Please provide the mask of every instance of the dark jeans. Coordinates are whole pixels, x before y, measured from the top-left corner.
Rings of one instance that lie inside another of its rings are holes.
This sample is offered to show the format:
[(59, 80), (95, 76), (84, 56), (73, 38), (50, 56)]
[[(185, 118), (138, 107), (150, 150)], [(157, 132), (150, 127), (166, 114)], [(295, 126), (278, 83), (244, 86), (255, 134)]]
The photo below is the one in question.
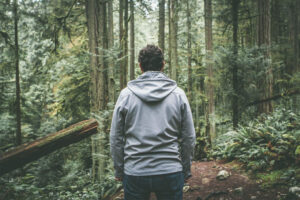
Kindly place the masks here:
[(123, 180), (124, 194), (125, 200), (148, 200), (151, 192), (155, 193), (158, 200), (182, 200), (183, 192), (184, 180), (184, 176), (183, 172), (176, 172), (174, 173), (167, 174), (148, 176), (140, 176), (124, 175)]

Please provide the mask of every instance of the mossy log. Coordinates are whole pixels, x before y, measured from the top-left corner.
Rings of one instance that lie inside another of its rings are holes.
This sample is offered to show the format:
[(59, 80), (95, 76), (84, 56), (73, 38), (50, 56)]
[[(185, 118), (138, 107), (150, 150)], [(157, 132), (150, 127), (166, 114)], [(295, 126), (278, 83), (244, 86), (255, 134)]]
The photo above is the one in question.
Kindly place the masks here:
[(33, 161), (58, 149), (79, 141), (93, 134), (97, 133), (97, 129), (98, 125), (97, 121), (95, 119), (91, 119), (80, 122), (58, 132), (53, 133), (41, 138), (31, 142), (23, 144), (19, 146), (0, 155), (0, 176), (13, 170), (19, 168), (32, 161)]

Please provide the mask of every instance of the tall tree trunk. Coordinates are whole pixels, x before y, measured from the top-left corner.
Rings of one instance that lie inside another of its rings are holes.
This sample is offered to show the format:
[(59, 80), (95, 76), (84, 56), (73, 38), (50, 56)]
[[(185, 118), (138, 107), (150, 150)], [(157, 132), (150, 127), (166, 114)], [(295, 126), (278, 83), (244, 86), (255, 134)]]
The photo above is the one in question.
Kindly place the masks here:
[[(89, 46), (90, 54), (91, 54), (90, 59), (91, 87), (90, 85), (91, 97), (91, 113), (101, 114), (101, 111), (106, 109), (108, 100), (107, 75), (107, 62), (105, 59), (106, 55), (106, 51), (108, 47), (107, 39), (107, 29), (106, 2), (102, 1), (92, 0), (86, 0), (86, 10), (88, 25)], [(95, 137), (92, 138), (93, 167), (93, 179), (96, 179), (100, 181), (104, 180), (105, 161), (104, 154), (105, 152), (105, 135), (108, 135), (104, 132), (107, 130), (106, 124), (107, 124), (104, 120), (103, 122), (104, 126), (99, 130), (99, 134)], [(96, 155), (104, 155), (100, 157)]]
[(124, 81), (123, 85), (125, 88), (127, 84), (128, 68), (128, 1), (130, 0), (125, 0), (124, 17), (124, 25), (125, 29), (124, 34), (124, 57), (125, 55), (124, 62)]
[(171, 6), (170, 8), (171, 4), (171, 0), (168, 0), (167, 6), (168, 8), (168, 68), (169, 76), (170, 78), (172, 73), (171, 66)]
[[(259, 13), (258, 20), (258, 29), (257, 27), (258, 32), (257, 37), (258, 45), (264, 48), (266, 48), (264, 52), (264, 57), (265, 61), (267, 64), (266, 78), (261, 85), (265, 88), (264, 89), (262, 93), (262, 99), (268, 98), (272, 96), (273, 90), (273, 77), (272, 68), (270, 60), (271, 60), (270, 44), (271, 34), (270, 36), (271, 31), (271, 27), (270, 4), (270, 0), (257, 0), (258, 12)], [(273, 108), (272, 106), (272, 102), (265, 102), (259, 106), (259, 112), (262, 113), (267, 113), (272, 112)]]
[(187, 49), (188, 71), (188, 95), (190, 102), (192, 98), (192, 82), (193, 84), (192, 76), (192, 72), (191, 59), (192, 55), (191, 46), (191, 27), (190, 10), (191, 12), (190, 5), (190, 0), (186, 0), (187, 6), (186, 14), (187, 16)]
[[(298, 14), (300, 7), (300, 0), (294, 0), (292, 4), (291, 13), (292, 16), (291, 21), (292, 26), (291, 29), (291, 38), (293, 53), (293, 57), (292, 62), (293, 60), (293, 66), (291, 70), (292, 73), (295, 74), (298, 72), (299, 72), (299, 39), (299, 12)], [(297, 113), (300, 105), (299, 103), (300, 101), (300, 97), (296, 95), (292, 97), (292, 103), (293, 101), (292, 109), (293, 109), (295, 113)]]
[(232, 102), (232, 113), (233, 111), (232, 117), (233, 127), (236, 129), (238, 125), (239, 111), (238, 96), (239, 98), (238, 78), (237, 79), (238, 73), (238, 67), (237, 63), (238, 51), (238, 16), (239, 6), (240, 0), (232, 0), (232, 8), (231, 12), (232, 16), (233, 34), (233, 58), (232, 69), (232, 73), (233, 93), (234, 91)]
[(14, 27), (15, 45), (15, 61), (16, 79), (16, 119), (17, 123), (16, 132), (16, 144), (19, 145), (22, 143), (21, 126), (21, 111), (20, 92), (20, 87), (19, 68), (19, 53), (18, 34), (18, 4), (17, 0), (14, 0), (14, 7), (13, 11), (14, 17)]
[[(110, 102), (114, 102), (116, 101), (115, 86), (115, 80), (114, 59), (112, 56), (109, 56), (108, 64), (109, 68), (108, 82), (109, 94), (109, 100)], [(107, 11), (108, 17), (108, 49), (113, 50), (114, 42), (114, 35), (113, 12), (113, 0), (110, 0), (108, 3), (108, 13)]]
[(123, 0), (119, 0), (119, 38), (120, 52), (119, 57), (120, 61), (120, 89), (123, 89), (125, 87), (124, 84), (124, 78), (125, 68), (123, 59), (124, 51), (124, 38), (123, 21), (123, 13), (124, 9)]
[(205, 22), (205, 37), (206, 55), (205, 59), (207, 71), (208, 81), (207, 80), (206, 92), (208, 99), (208, 109), (206, 109), (206, 113), (209, 130), (208, 129), (209, 138), (210, 136), (211, 145), (214, 146), (214, 143), (216, 136), (215, 130), (214, 113), (215, 108), (214, 103), (214, 96), (213, 75), (213, 50), (212, 29), (212, 1), (210, 0), (204, 0)]
[(159, 27), (158, 34), (158, 45), (162, 50), (164, 53), (165, 45), (165, 0), (159, 0), (159, 25), (158, 29)]
[(135, 41), (134, 26), (135, 22), (134, 21), (134, 1), (132, 0), (130, 0), (130, 16), (131, 14), (130, 21), (130, 53), (130, 80), (133, 80), (135, 77)]
[(173, 80), (177, 80), (177, 56), (176, 58), (177, 52), (177, 45), (176, 34), (177, 36), (176, 29), (176, 22), (177, 16), (176, 18), (177, 13), (177, 9), (176, 4), (177, 6), (177, 0), (170, 0), (170, 34), (169, 32), (170, 38), (170, 59), (171, 59), (170, 66), (171, 77)]

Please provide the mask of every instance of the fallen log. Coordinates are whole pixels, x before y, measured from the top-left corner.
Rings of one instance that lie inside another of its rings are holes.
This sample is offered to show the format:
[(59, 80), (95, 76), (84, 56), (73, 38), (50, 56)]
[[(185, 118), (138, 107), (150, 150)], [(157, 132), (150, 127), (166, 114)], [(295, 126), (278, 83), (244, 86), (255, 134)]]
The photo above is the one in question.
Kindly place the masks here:
[(98, 125), (97, 121), (95, 119), (91, 119), (80, 122), (58, 132), (50, 134), (46, 136), (31, 142), (23, 144), (19, 146), (0, 155), (0, 176), (13, 170), (19, 168), (32, 161), (33, 161), (58, 149), (69, 145), (77, 142), (93, 134), (97, 133), (97, 129)]

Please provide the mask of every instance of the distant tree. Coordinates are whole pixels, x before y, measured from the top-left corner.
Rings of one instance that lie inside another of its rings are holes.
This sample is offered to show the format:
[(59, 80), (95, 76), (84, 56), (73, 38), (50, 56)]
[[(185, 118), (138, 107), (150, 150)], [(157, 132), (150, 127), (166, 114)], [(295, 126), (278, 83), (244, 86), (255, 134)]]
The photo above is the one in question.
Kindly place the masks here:
[(232, 77), (233, 91), (234, 93), (232, 99), (232, 117), (233, 127), (237, 129), (238, 124), (239, 114), (239, 103), (238, 99), (239, 95), (239, 88), (238, 83), (239, 85), (238, 78), (238, 65), (237, 61), (238, 57), (238, 24), (239, 26), (238, 20), (238, 16), (240, 0), (232, 0), (232, 7), (231, 12), (232, 16), (233, 36), (232, 34), (233, 42), (233, 54), (232, 73)]
[(162, 50), (163, 52), (165, 48), (165, 0), (159, 0), (159, 18), (158, 22), (159, 20), (158, 33), (158, 45)]
[(206, 0), (204, 1), (205, 21), (205, 46), (206, 54), (205, 61), (207, 72), (208, 79), (206, 83), (207, 84), (206, 89), (206, 93), (208, 100), (208, 106), (206, 114), (207, 115), (208, 129), (208, 134), (210, 138), (211, 144), (214, 145), (214, 141), (216, 137), (215, 131), (214, 114), (215, 110), (214, 101), (214, 96), (213, 75), (213, 49), (212, 28), (212, 1), (210, 0)]
[[(270, 5), (270, 0), (257, 0), (258, 17), (257, 30), (257, 44), (264, 49), (264, 60), (267, 64), (266, 71), (266, 78), (262, 81), (261, 85), (263, 86), (262, 96), (262, 99), (264, 99), (272, 97), (273, 91), (273, 75), (271, 61), (271, 53), (270, 49), (271, 41), (271, 26)], [(269, 102), (265, 102), (261, 104), (259, 104), (259, 108), (258, 108), (260, 113), (267, 113), (272, 112), (273, 108), (272, 103), (270, 100)]]
[(170, 77), (175, 80), (177, 80), (177, 64), (178, 66), (177, 57), (177, 30), (176, 25), (177, 27), (177, 21), (175, 21), (179, 18), (177, 17), (178, 13), (178, 5), (177, 0), (170, 0), (169, 3), (169, 24), (170, 22), (169, 29), (169, 35), (170, 39), (169, 42), (170, 53), (169, 57), (170, 61)]
[(18, 17), (19, 19), (18, 12), (18, 4), (17, 0), (14, 0), (13, 5), (14, 22), (15, 48), (15, 58), (16, 82), (16, 119), (17, 123), (16, 136), (16, 144), (19, 145), (22, 143), (21, 124), (21, 108), (20, 89), (20, 84), (19, 65), (19, 52), (18, 25)]
[(134, 14), (134, 1), (132, 0), (130, 0), (130, 80), (133, 80), (135, 77), (135, 40), (134, 27), (135, 23)]

